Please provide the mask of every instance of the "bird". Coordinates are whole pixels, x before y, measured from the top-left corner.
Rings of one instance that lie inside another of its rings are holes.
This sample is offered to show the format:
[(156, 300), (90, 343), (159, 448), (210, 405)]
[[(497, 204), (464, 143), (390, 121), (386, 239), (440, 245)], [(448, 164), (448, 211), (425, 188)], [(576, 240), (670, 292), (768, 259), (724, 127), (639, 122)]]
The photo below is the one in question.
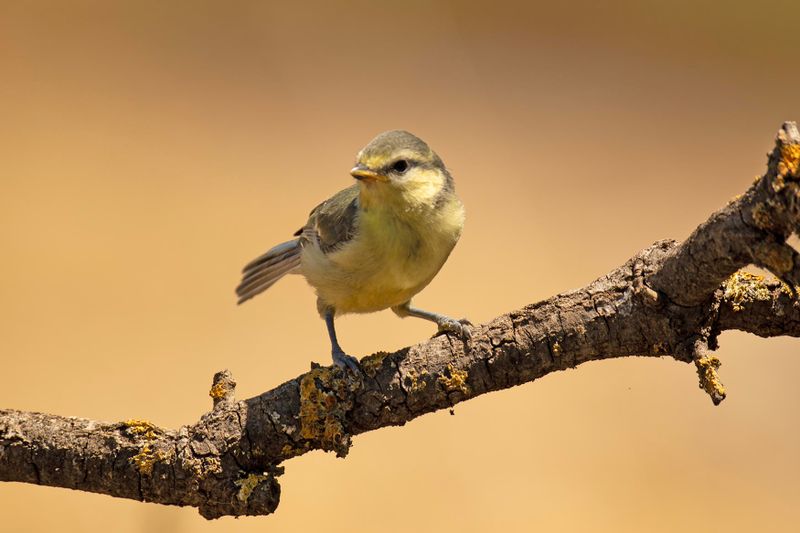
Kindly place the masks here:
[(330, 341), (333, 364), (358, 372), (359, 360), (345, 352), (338, 342), (334, 322), (335, 318), (348, 313), (367, 313), (390, 309), (400, 317), (415, 317), (437, 323), (439, 333), (452, 333), (465, 340), (470, 338), (470, 322), (413, 307), (410, 300), (431, 282), (444, 264), (460, 237), (465, 221), (464, 206), (456, 194), (453, 178), (440, 157), (421, 139), (407, 131), (395, 130), (381, 133), (357, 153), (355, 165), (349, 173), (357, 182), (335, 194), (312, 210), (305, 225), (294, 233), (294, 239), (276, 245), (245, 265), (236, 293), (240, 304), (263, 292), (287, 274), (301, 274), (316, 292), (318, 312), (325, 322)]

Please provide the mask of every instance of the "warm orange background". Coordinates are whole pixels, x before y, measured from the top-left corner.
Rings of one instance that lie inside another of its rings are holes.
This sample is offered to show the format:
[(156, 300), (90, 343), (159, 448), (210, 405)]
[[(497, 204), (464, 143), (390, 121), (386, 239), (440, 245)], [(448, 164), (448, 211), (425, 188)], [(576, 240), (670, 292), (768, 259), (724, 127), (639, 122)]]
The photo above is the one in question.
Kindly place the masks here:
[[(797, 2), (622, 2), (604, 8), (572, 1), (536, 6), (498, 2), (304, 2), (292, 7), (265, 2), (135, 1), (0, 2), (0, 350), (3, 374), (0, 406), (115, 421), (135, 417), (172, 427), (191, 422), (212, 405), (206, 393), (215, 370), (232, 369), (241, 399), (262, 392), (308, 369), (310, 359), (328, 363), (328, 341), (310, 289), (296, 276), (239, 309), (232, 294), (242, 264), (299, 228), (311, 206), (351, 182), (348, 172), (357, 150), (381, 130), (405, 127), (428, 141), (452, 169), (469, 217), (462, 240), (439, 276), (416, 300), (421, 306), (482, 322), (517, 307), (585, 284), (659, 238), (680, 238), (752, 182), (783, 119), (800, 119)], [(287, 462), (281, 504), (275, 516), (206, 522), (194, 511), (30, 485), (0, 484), (0, 530), (149, 532), (262, 531), (796, 531), (800, 512), (799, 340), (765, 340), (729, 332), (721, 337), (722, 376), (731, 396), (717, 409), (699, 388), (693, 368), (667, 359), (630, 359), (591, 364), (512, 390), (492, 394), (398, 428), (358, 436), (346, 461), (318, 451)], [(419, 342), (433, 333), (431, 325), (386, 313), (342, 319), (339, 334), (345, 348), (358, 356)]]

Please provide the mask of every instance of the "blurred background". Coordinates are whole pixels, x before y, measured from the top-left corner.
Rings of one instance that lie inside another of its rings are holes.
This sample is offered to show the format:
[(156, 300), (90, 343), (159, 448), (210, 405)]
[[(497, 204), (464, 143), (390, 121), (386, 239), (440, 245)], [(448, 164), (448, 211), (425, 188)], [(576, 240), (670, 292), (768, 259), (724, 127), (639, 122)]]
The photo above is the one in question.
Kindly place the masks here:
[[(419, 306), (479, 321), (588, 283), (659, 238), (681, 239), (761, 174), (781, 121), (800, 119), (796, 1), (736, 2), (389, 2), (0, 1), (0, 354), (3, 375), (0, 406), (113, 421), (141, 417), (170, 428), (193, 422), (212, 405), (207, 393), (213, 372), (228, 367), (237, 379), (239, 399), (259, 394), (330, 358), (327, 336), (315, 310), (314, 295), (301, 278), (291, 276), (242, 308), (234, 304), (241, 265), (298, 229), (314, 205), (352, 182), (348, 173), (357, 151), (383, 129), (406, 128), (427, 140), (451, 168), (468, 212), (466, 231), (443, 271), (416, 300)], [(796, 531), (800, 510), (799, 340), (726, 333), (721, 338), (722, 378), (731, 395), (718, 409), (699, 388), (694, 368), (666, 358), (604, 361), (471, 401), (408, 424), (359, 436), (347, 460), (316, 451), (286, 463), (281, 504), (275, 516), (205, 521), (195, 511), (52, 488), (0, 483), (0, 513), (3, 532), (434, 531)], [(359, 356), (421, 342), (434, 332), (430, 324), (383, 313), (341, 319), (338, 332), (345, 349)]]

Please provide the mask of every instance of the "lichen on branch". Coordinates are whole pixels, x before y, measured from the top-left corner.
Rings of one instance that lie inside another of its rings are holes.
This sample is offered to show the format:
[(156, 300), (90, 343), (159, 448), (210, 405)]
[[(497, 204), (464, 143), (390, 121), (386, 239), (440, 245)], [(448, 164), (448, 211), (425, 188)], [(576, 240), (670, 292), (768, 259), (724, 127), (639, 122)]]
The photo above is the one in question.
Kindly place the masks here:
[[(719, 378), (720, 359), (715, 353), (719, 333), (733, 328), (763, 336), (800, 336), (800, 307), (797, 296), (800, 279), (800, 256), (786, 241), (800, 229), (800, 136), (794, 123), (785, 123), (780, 130), (765, 173), (742, 194), (707, 219), (683, 242), (659, 241), (585, 287), (513, 311), (475, 328), (469, 341), (441, 336), (392, 353), (380, 352), (362, 359), (362, 374), (320, 365), (262, 395), (237, 402), (233, 377), (227, 370), (216, 374), (209, 392), (214, 407), (194, 424), (172, 431), (137, 418), (114, 424), (29, 412), (0, 409), (0, 481), (15, 481), (70, 488), (157, 503), (197, 507), (204, 517), (267, 515), (279, 506), (281, 463), (317, 448), (345, 457), (356, 434), (402, 424), (420, 416), (492, 391), (511, 387), (590, 361), (629, 356), (669, 357), (695, 365), (700, 385), (717, 405), (727, 393)], [(778, 278), (773, 279), (740, 271), (750, 264), (766, 269)]]

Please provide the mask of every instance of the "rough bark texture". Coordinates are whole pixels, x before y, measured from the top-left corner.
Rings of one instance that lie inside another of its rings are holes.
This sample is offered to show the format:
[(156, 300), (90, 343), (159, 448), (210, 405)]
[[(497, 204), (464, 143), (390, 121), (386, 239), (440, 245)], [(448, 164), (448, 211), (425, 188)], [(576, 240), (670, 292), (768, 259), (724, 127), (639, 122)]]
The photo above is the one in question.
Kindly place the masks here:
[[(716, 372), (720, 361), (712, 355), (719, 332), (734, 328), (761, 336), (800, 335), (800, 309), (795, 290), (800, 281), (800, 258), (785, 240), (800, 227), (800, 135), (792, 122), (781, 127), (766, 173), (744, 193), (701, 224), (685, 242), (661, 241), (644, 250), (613, 271), (585, 287), (511, 312), (475, 329), (468, 343), (445, 335), (394, 353), (378, 353), (362, 359), (364, 374), (358, 376), (337, 368), (318, 367), (257, 397), (237, 402), (234, 398), (235, 383), (227, 371), (216, 375), (210, 392), (215, 407), (194, 424), (172, 432), (138, 419), (114, 423), (0, 409), (0, 480), (64, 487), (165, 504), (196, 506), (207, 519), (228, 515), (262, 515), (272, 513), (279, 503), (281, 462), (316, 448), (346, 456), (353, 435), (391, 425), (401, 425), (417, 417), (491, 391), (507, 388), (589, 361), (624, 356), (667, 356), (695, 364), (702, 387), (716, 404), (726, 396)], [(737, 270), (752, 263), (764, 267), (780, 278), (772, 281)]]

